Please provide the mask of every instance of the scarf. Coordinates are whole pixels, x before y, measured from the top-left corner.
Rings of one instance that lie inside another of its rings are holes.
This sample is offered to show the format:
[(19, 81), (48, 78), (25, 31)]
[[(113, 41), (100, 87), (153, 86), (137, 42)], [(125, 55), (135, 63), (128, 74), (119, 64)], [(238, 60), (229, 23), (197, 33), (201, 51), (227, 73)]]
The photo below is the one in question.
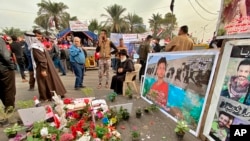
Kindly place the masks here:
[(37, 49), (43, 52), (45, 51), (44, 45), (35, 37), (29, 36), (25, 36), (25, 40), (28, 46), (28, 48), (31, 52), (31, 57), (33, 68), (34, 74), (34, 78), (36, 78), (36, 67), (37, 67), (36, 63), (34, 59), (33, 53), (33, 49)]

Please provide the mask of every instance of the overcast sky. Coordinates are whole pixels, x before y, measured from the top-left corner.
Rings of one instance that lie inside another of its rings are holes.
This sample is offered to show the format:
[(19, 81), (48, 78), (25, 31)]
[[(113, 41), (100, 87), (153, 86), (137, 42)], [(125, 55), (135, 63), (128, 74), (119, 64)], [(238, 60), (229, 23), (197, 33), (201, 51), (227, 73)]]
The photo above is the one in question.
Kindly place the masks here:
[[(125, 9), (126, 7), (125, 16), (129, 12), (133, 12), (144, 18), (143, 19), (145, 24), (148, 25), (148, 21), (152, 16), (153, 12), (155, 14), (159, 13), (163, 16), (170, 11), (170, 4), (171, 0), (50, 0), (53, 2), (63, 2), (70, 8), (66, 11), (72, 16), (77, 16), (81, 20), (90, 20), (94, 18), (98, 19), (99, 21), (103, 20), (100, 16), (102, 13), (107, 14), (104, 8), (114, 4), (122, 5)], [(204, 40), (210, 39), (213, 35), (213, 33), (216, 29), (217, 20), (218, 18), (221, 4), (221, 0), (175, 0), (174, 13), (177, 18), (178, 26), (187, 25), (189, 26), (189, 33), (191, 33), (199, 39), (201, 40), (204, 32)], [(23, 30), (31, 30), (34, 24), (34, 20), (37, 15), (38, 8), (36, 3), (42, 2), (39, 0), (1, 0), (0, 11), (0, 28), (10, 27), (14, 27), (19, 28)], [(202, 7), (206, 9), (204, 11)], [(194, 10), (192, 7), (193, 4)]]

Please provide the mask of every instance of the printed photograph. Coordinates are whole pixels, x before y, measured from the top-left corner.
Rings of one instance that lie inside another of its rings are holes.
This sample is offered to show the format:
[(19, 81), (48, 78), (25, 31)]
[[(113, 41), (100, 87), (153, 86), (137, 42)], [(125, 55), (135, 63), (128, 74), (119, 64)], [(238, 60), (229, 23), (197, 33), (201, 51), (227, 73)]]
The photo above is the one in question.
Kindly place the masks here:
[(158, 105), (167, 115), (171, 116), (174, 120), (181, 119), (187, 121), (190, 126), (192, 130), (197, 131), (198, 127), (205, 103), (206, 103), (206, 98), (210, 86), (211, 78), (213, 75), (214, 66), (216, 65), (218, 56), (217, 52), (210, 52), (194, 51), (196, 52), (178, 53), (175, 54), (171, 53), (162, 53), (158, 54), (154, 53), (149, 54), (147, 62), (145, 74), (143, 82), (142, 97), (148, 101)]

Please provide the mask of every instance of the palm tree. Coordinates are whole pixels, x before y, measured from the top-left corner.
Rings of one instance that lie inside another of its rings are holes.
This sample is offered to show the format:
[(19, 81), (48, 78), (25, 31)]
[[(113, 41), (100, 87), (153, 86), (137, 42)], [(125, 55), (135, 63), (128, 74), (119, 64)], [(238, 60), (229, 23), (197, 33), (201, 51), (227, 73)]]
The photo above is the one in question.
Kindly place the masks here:
[(163, 37), (169, 36), (170, 37), (172, 33), (175, 29), (177, 26), (177, 20), (175, 16), (176, 15), (174, 15), (171, 13), (167, 13), (166, 15), (165, 13), (164, 19), (162, 21), (162, 25), (165, 27), (163, 33), (160, 35)]
[(136, 32), (134, 31), (143, 25), (143, 18), (138, 16), (137, 14), (128, 13), (128, 15), (124, 17), (124, 18), (128, 24), (130, 29), (131, 34), (132, 33), (134, 33)]
[(22, 31), (18, 28), (14, 28), (14, 27), (9, 28), (5, 27), (7, 28), (2, 29), (3, 34), (5, 34), (9, 36), (13, 36), (14, 35), (18, 37), (19, 36), (23, 35), (24, 31)]
[(40, 15), (40, 16), (36, 18), (34, 22), (35, 22), (36, 25), (38, 25), (38, 28), (41, 28), (45, 30), (45, 34), (48, 35), (49, 34), (48, 29), (49, 31), (49, 15)]
[(101, 14), (102, 17), (106, 17), (107, 18), (105, 26), (106, 25), (110, 25), (111, 29), (111, 32), (116, 33), (120, 33), (121, 31), (121, 27), (124, 26), (125, 23), (123, 18), (122, 17), (123, 12), (127, 11), (125, 10), (127, 9), (122, 7), (122, 6), (115, 4), (111, 6), (109, 6), (106, 8), (105, 9), (108, 14), (109, 15), (103, 14)]
[(70, 21), (75, 21), (79, 19), (75, 16), (71, 17), (69, 13), (65, 13), (62, 17), (62, 21), (60, 25), (63, 29), (68, 28), (70, 27), (69, 22)]
[(162, 20), (162, 15), (158, 13), (157, 14), (153, 14), (151, 19), (149, 19), (149, 23), (151, 28), (152, 28), (153, 32), (153, 36), (155, 37), (157, 33), (157, 32), (161, 27), (162, 22), (163, 18)]
[(65, 10), (68, 9), (68, 6), (61, 2), (58, 3), (49, 1), (42, 0), (42, 2), (37, 4), (39, 8), (38, 15), (40, 16), (44, 15), (48, 15), (49, 17), (50, 22), (54, 22), (55, 24), (56, 29), (59, 30), (59, 24), (62, 20), (63, 15), (67, 14), (66, 13)]
[(100, 30), (104, 27), (100, 24), (99, 24), (97, 19), (92, 19), (90, 22), (89, 26), (88, 27), (89, 30), (93, 32), (96, 30), (97, 30), (99, 34)]

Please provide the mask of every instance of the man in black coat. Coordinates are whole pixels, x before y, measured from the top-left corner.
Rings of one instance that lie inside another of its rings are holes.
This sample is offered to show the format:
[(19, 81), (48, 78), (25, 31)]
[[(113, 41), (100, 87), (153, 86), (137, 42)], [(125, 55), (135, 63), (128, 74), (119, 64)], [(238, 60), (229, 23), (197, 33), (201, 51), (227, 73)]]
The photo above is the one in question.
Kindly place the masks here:
[(3, 39), (1, 37), (0, 39), (0, 95), (1, 93), (0, 98), (6, 109), (11, 106), (13, 106), (14, 107), (16, 91), (15, 78), (15, 65), (11, 60), (11, 56), (9, 51), (7, 50), (6, 45)]

